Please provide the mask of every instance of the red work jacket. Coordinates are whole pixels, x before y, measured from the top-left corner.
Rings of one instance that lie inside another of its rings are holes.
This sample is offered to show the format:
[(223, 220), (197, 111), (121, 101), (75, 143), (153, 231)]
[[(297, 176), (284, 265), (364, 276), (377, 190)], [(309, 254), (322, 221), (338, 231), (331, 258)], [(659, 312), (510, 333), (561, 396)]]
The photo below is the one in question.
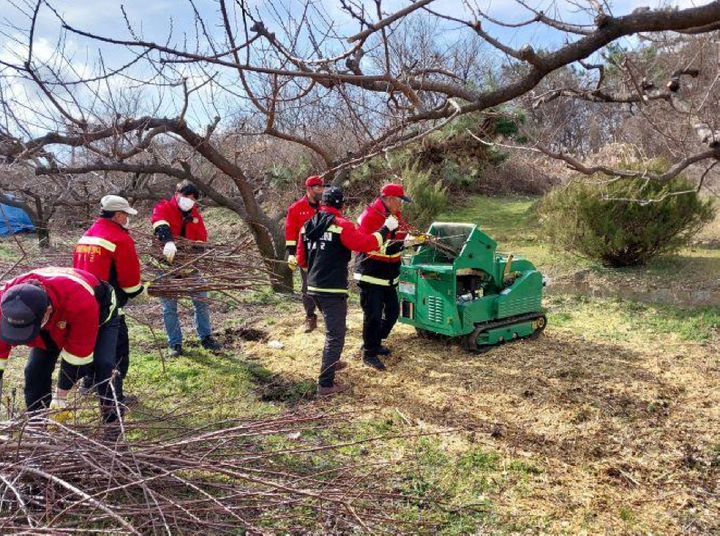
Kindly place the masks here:
[[(357, 255), (355, 261), (354, 278), (358, 283), (385, 286), (395, 285), (398, 281), (404, 242), (408, 229), (408, 224), (402, 219), (402, 213), (395, 215), (399, 221), (399, 225), (397, 229), (389, 234), (386, 241), (381, 248), (370, 252)], [(359, 229), (366, 233), (375, 232), (383, 226), (386, 218), (391, 214), (381, 198), (377, 198), (372, 204), (368, 206), (359, 218)]]
[[(63, 353), (63, 359), (72, 364), (83, 365), (91, 362), (100, 324), (100, 306), (95, 296), (96, 290), (101, 284), (97, 278), (88, 272), (71, 268), (48, 267), (29, 272), (7, 282), (0, 290), (0, 300), (7, 288), (33, 280), (39, 281), (45, 289), (53, 309), (50, 319), (42, 329)], [(5, 368), (12, 346), (0, 338), (0, 371)], [(25, 346), (48, 349), (42, 337), (40, 335)]]
[(319, 204), (311, 204), (306, 194), (299, 200), (292, 204), (288, 207), (287, 216), (285, 222), (285, 240), (287, 253), (290, 255), (295, 255), (300, 232), (302, 226), (318, 212)]
[(195, 204), (190, 212), (191, 219), (184, 221), (183, 213), (178, 206), (175, 196), (170, 199), (161, 201), (154, 207), (151, 220), (154, 230), (161, 225), (168, 225), (173, 237), (182, 237), (192, 240), (204, 242), (207, 241), (207, 233), (202, 216), (198, 210)]
[(99, 218), (94, 223), (79, 240), (75, 248), (73, 256), (73, 268), (84, 270), (94, 275), (99, 279), (109, 282), (116, 290), (119, 300), (125, 302), (125, 295), (134, 295), (142, 289), (140, 264), (134, 242), (128, 231), (117, 223), (107, 218)]

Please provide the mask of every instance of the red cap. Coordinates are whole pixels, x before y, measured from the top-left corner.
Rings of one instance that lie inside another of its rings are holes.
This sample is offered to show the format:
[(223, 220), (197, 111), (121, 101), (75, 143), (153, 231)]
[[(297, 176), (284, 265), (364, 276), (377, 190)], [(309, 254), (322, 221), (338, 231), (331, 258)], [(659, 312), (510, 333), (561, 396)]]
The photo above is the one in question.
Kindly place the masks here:
[(325, 185), (323, 179), (319, 176), (311, 176), (306, 179), (305, 183), (306, 187), (321, 186)]
[(382, 187), (381, 192), (381, 196), (388, 196), (399, 197), (404, 201), (408, 203), (412, 202), (411, 198), (405, 195), (403, 187), (401, 184), (387, 184)]

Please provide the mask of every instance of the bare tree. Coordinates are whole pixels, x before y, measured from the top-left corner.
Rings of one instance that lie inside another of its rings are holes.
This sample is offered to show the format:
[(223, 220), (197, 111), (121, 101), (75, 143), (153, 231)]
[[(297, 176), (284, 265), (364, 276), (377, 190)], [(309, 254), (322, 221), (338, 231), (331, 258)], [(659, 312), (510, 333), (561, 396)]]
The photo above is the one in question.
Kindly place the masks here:
[[(638, 45), (629, 49), (613, 48), (595, 64), (582, 63), (583, 72), (578, 72), (548, 87), (537, 88), (522, 99), (533, 120), (528, 126), (536, 143), (528, 147), (563, 161), (573, 170), (589, 175), (599, 171), (609, 175), (624, 177), (643, 176), (660, 180), (667, 180), (698, 163), (700, 167), (695, 174), (700, 180), (698, 188), (717, 163), (720, 144), (720, 124), (716, 111), (720, 101), (720, 42), (716, 34), (664, 34), (642, 35)], [(600, 152), (608, 143), (618, 143), (631, 149), (630, 158), (636, 160), (661, 158), (672, 164), (666, 173), (658, 174), (642, 168), (633, 171), (614, 169), (608, 163), (592, 165), (578, 157)]]
[[(601, 2), (592, 2), (569, 23), (518, 0), (518, 10), (527, 13), (527, 20), (502, 20), (467, 2), (447, 13), (430, 0), (420, 0), (388, 13), (380, 1), (338, 0), (342, 21), (315, 2), (291, 3), (271, 2), (252, 10), (243, 3), (218, 0), (217, 20), (206, 20), (191, 0), (186, 5), (194, 19), (193, 31), (148, 38), (121, 7), (125, 30), (106, 35), (70, 24), (49, 0), (26, 0), (18, 6), (19, 20), (11, 30), (17, 45), (14, 59), (0, 59), (0, 100), (4, 115), (0, 132), (0, 152), (9, 164), (29, 166), (40, 176), (68, 177), (80, 173), (117, 172), (192, 179), (216, 202), (237, 212), (249, 227), (262, 254), (288, 285), (289, 272), (273, 260), (283, 258), (282, 212), (262, 203), (265, 182), (246, 161), (253, 144), (275, 139), (307, 150), (317, 169), (331, 178), (374, 157), (415, 141), (459, 117), (472, 112), (497, 113), (497, 108), (529, 93), (553, 73), (584, 62), (618, 40), (631, 35), (709, 35), (720, 26), (720, 1), (686, 9), (643, 9), (615, 17)], [(528, 43), (518, 48), (494, 36), (506, 27), (544, 27), (565, 37), (565, 44), (547, 51)], [(124, 51), (124, 59), (111, 67), (99, 51), (94, 68), (78, 68), (67, 44), (70, 39), (109, 50)], [(37, 58), (38, 13), (53, 15), (60, 28), (58, 41), (50, 57)], [(705, 145), (678, 159), (671, 173), (720, 156), (711, 125), (704, 125)], [(624, 66), (633, 88), (640, 83), (639, 100), (662, 100), (645, 91), (629, 63)], [(33, 91), (31, 105), (17, 94), (17, 81)], [(575, 97), (567, 88), (556, 87), (558, 98)], [(479, 62), (477, 50), (486, 50), (493, 61)], [(580, 91), (591, 100), (604, 92)], [(628, 100), (615, 95), (610, 101), (626, 105)], [(537, 97), (551, 102), (555, 95)]]

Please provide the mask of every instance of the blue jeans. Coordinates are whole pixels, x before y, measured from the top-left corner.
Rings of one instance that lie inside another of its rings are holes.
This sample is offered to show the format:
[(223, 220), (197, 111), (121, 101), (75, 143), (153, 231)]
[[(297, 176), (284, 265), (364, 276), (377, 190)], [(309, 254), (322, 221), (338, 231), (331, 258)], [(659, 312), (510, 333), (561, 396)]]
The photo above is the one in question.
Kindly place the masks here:
[[(182, 344), (182, 333), (177, 311), (177, 300), (161, 298), (163, 310), (163, 320), (170, 347)], [(192, 296), (192, 301), (194, 308), (194, 317), (196, 330), (199, 338), (202, 339), (212, 334), (212, 330), (210, 322), (209, 307), (207, 301), (207, 293), (203, 292)]]

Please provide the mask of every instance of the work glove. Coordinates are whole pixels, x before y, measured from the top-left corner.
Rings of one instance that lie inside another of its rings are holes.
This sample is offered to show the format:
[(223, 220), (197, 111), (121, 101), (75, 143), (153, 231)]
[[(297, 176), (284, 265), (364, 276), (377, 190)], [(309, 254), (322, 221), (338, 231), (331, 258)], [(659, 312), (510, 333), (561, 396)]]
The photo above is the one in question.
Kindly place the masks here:
[(172, 263), (174, 259), (177, 252), (177, 247), (173, 241), (170, 241), (164, 244), (163, 253), (168, 262)]
[(390, 232), (394, 231), (398, 228), (399, 224), (398, 220), (395, 216), (391, 215), (392, 216), (387, 217), (385, 221), (384, 225)]
[(290, 270), (294, 272), (297, 269), (298, 265), (297, 260), (295, 255), (289, 255), (288, 258), (287, 263)]
[(141, 292), (132, 298), (133, 303), (145, 303), (149, 301), (150, 297), (149, 291), (150, 283), (151, 282), (143, 283), (143, 288)]
[(404, 246), (409, 247), (414, 246), (425, 243), (427, 239), (427, 236), (423, 234), (418, 235), (414, 235), (408, 234), (404, 240)]
[(67, 408), (67, 401), (64, 399), (53, 398), (50, 405), (50, 409), (52, 412), (50, 416), (50, 419), (59, 424), (64, 424), (68, 422), (72, 419), (72, 411)]

